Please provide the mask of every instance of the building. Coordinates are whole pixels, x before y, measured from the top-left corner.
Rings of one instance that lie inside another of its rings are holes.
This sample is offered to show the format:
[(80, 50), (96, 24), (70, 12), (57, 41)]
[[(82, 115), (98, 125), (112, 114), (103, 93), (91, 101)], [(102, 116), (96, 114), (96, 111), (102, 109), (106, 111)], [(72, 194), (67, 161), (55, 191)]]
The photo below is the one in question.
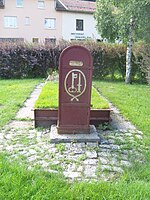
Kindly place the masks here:
[(96, 6), (94, 1), (72, 0), (0, 0), (0, 42), (5, 41), (21, 41), (30, 42), (51, 43), (58, 41), (62, 39), (67, 40), (73, 40), (78, 39), (82, 40), (87, 38), (98, 39), (100, 38), (96, 30), (95, 25), (95, 21), (93, 16)]
[(94, 19), (93, 14), (95, 11), (96, 7), (96, 3), (92, 1), (66, 0), (60, 0), (56, 1), (56, 8), (55, 6), (56, 11), (61, 12), (62, 14), (62, 37), (66, 40), (76, 40), (76, 39), (80, 40), (89, 39), (100, 39), (100, 36), (99, 36), (95, 27), (96, 27), (96, 23)]

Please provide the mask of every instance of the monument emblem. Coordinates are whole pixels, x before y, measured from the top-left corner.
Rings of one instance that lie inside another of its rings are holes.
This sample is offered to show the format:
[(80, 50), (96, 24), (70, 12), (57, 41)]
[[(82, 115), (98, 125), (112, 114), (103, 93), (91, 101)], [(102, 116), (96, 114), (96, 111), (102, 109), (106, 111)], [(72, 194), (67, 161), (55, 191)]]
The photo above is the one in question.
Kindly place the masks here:
[[(72, 101), (77, 100), (75, 101), (79, 101), (79, 97), (85, 92), (86, 88), (86, 78), (84, 74), (81, 70), (77, 69), (72, 69), (74, 70), (69, 71), (66, 76), (65, 78), (64, 85), (65, 91), (66, 91), (68, 95), (72, 97), (71, 100)], [(71, 79), (71, 81), (68, 80)], [(70, 82), (70, 86), (69, 84)]]

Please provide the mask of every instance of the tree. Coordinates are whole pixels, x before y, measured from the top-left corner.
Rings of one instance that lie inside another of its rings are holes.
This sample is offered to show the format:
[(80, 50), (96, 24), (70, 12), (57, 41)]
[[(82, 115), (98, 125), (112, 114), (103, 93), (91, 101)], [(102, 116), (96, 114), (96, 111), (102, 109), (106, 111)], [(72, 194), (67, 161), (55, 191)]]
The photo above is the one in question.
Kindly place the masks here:
[(126, 62), (126, 77), (125, 82), (130, 84), (131, 80), (131, 71), (132, 67), (131, 63), (132, 53), (132, 45), (134, 41), (140, 40), (144, 40), (149, 42), (150, 38), (150, 0), (97, 0), (96, 5), (96, 11), (95, 16), (97, 23), (97, 28), (102, 37), (102, 38), (106, 38), (109, 42), (114, 42), (117, 40), (127, 43)]

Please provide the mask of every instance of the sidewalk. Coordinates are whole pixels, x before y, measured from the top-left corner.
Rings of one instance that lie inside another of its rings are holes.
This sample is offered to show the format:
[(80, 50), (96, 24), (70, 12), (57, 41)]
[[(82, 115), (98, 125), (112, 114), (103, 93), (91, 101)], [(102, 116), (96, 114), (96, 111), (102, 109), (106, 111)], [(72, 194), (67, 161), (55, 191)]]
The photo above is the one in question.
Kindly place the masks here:
[(16, 119), (5, 126), (0, 132), (0, 152), (8, 152), (11, 159), (14, 158), (20, 159), (27, 162), (29, 169), (37, 165), (42, 167), (46, 171), (54, 173), (63, 173), (66, 178), (70, 180), (107, 180), (111, 180), (118, 177), (123, 173), (125, 169), (132, 166), (132, 161), (137, 160), (141, 163), (144, 158), (141, 152), (143, 147), (142, 142), (143, 134), (139, 131), (129, 122), (125, 121), (116, 108), (111, 105), (113, 111), (111, 115), (112, 120), (111, 125), (114, 129), (107, 131), (97, 130), (102, 140), (102, 144), (92, 143), (78, 143), (56, 144), (50, 144), (49, 137), (50, 129), (34, 129), (34, 123), (33, 106), (40, 93), (42, 88), (42, 83), (34, 90), (29, 99), (24, 103), (24, 107), (20, 109), (16, 116)]

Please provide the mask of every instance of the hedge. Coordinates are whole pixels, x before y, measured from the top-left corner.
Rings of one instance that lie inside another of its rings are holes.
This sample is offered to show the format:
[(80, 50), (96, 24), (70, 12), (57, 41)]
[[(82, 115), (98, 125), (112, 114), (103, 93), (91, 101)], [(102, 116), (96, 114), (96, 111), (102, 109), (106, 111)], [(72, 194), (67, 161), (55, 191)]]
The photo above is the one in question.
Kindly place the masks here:
[[(126, 45), (122, 44), (117, 44), (97, 43), (93, 41), (79, 42), (71, 42), (61, 41), (58, 45), (52, 46), (39, 45), (23, 44), (18, 44), (4, 43), (0, 44), (0, 78), (22, 78), (47, 77), (50, 72), (58, 69), (59, 62), (59, 58), (60, 54), (64, 48), (70, 45), (76, 44), (84, 46), (89, 49), (93, 57), (94, 65), (93, 77), (97, 78), (102, 79), (106, 77), (110, 77), (112, 79), (116, 78), (116, 74), (124, 80), (125, 76)], [(133, 79), (137, 78), (145, 82), (147, 72), (145, 72), (143, 61), (144, 59), (145, 46), (143, 44), (134, 49), (132, 63), (133, 67), (132, 74)], [(142, 54), (139, 54), (138, 49), (142, 48)]]

